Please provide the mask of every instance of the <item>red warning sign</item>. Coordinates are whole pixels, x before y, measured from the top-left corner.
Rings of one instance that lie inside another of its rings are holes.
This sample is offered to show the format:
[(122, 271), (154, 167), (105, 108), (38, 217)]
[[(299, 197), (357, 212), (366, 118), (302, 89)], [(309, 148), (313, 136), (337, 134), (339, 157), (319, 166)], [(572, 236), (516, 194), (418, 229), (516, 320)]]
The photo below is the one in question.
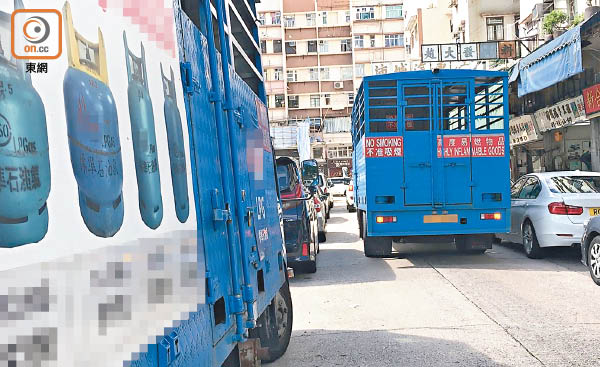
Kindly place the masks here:
[(403, 157), (403, 136), (395, 137), (367, 137), (365, 140), (365, 158), (376, 158), (399, 157)]
[(442, 149), (443, 151), (443, 157), (447, 158), (476, 157), (505, 157), (505, 136), (502, 134), (487, 134), (485, 135), (459, 135), (443, 136), (443, 145), (441, 136), (437, 136), (437, 154), (438, 158), (442, 158)]

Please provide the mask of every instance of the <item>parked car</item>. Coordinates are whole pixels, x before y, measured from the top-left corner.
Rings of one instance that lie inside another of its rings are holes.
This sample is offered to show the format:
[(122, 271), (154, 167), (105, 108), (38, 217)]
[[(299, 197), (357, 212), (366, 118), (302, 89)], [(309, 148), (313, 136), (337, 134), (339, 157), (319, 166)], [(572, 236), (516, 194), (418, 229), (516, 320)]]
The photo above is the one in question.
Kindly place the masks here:
[(588, 223), (584, 224), (584, 233), (582, 239), (581, 251), (582, 253), (582, 262), (589, 270), (591, 278), (596, 284), (600, 286), (600, 216), (596, 216), (591, 218)]
[(297, 165), (291, 158), (281, 157), (276, 160), (278, 182), (282, 204), (284, 233), (288, 264), (296, 270), (303, 268), (311, 274), (317, 271), (317, 255), (319, 251), (318, 226), (318, 217), (315, 205), (314, 196), (303, 183)]
[(345, 193), (346, 205), (348, 212), (356, 212), (356, 208), (354, 198), (354, 187), (352, 182), (351, 181), (347, 188)]
[(497, 238), (519, 243), (523, 243), (526, 255), (531, 258), (539, 258), (543, 256), (542, 249), (546, 247), (573, 246), (580, 244), (584, 229), (584, 222), (591, 217), (600, 215), (600, 173), (573, 171), (528, 174), (516, 180), (511, 189), (511, 229), (509, 234), (497, 234)]
[(345, 196), (346, 187), (350, 182), (350, 178), (336, 177), (334, 178), (329, 178), (328, 182), (331, 182), (331, 187), (330, 185), (329, 192), (334, 196)]
[(319, 186), (315, 186), (308, 189), (314, 193), (313, 198), (314, 205), (317, 216), (318, 232), (318, 238), (319, 242), (326, 242), (327, 210), (327, 206), (326, 202), (327, 198), (323, 193)]
[(330, 212), (334, 205), (333, 197), (329, 191), (329, 187), (328, 180), (326, 180), (322, 172), (319, 175), (319, 186), (322, 191), (323, 195), (327, 196), (326, 197), (325, 199), (326, 209), (326, 219), (329, 219), (330, 215)]

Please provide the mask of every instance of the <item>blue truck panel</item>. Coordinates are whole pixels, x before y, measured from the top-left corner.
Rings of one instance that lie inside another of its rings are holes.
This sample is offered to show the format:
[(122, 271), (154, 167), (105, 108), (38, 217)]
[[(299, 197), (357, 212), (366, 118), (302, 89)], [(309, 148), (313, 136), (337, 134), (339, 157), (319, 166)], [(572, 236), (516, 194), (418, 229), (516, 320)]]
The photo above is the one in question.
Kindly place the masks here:
[(359, 223), (363, 237), (384, 237), (389, 238), (427, 236), (450, 236), (500, 233), (508, 230), (510, 222), (507, 86), (507, 75), (501, 72), (454, 70), (438, 70), (381, 75), (364, 78), (353, 107), (353, 156), (354, 176)]
[[(44, 305), (26, 308), (37, 316), (17, 315), (13, 322), (0, 327), (0, 354), (0, 365), (28, 366), (40, 359), (45, 366), (116, 366), (151, 367), (178, 366), (220, 366), (226, 361), (235, 361), (236, 353), (256, 337), (269, 352), (265, 359), (275, 359), (285, 352), (291, 331), (291, 302), (274, 161), (263, 83), (255, 85), (236, 73), (227, 46), (234, 33), (224, 32), (225, 8), (233, 4), (216, 0), (217, 17), (213, 28), (210, 1), (174, 0), (172, 7), (165, 5), (163, 15), (174, 19), (150, 18), (151, 27), (138, 27), (139, 20), (126, 9), (102, 8), (103, 1), (66, 2), (62, 9), (68, 51), (64, 72), (64, 98), (51, 92), (55, 82), (36, 75), (33, 86), (23, 71), (23, 86), (11, 76), (14, 61), (0, 49), (0, 77), (19, 86), (25, 101), (12, 97), (0, 100), (0, 144), (5, 136), (1, 116), (8, 116), (12, 122), (11, 132), (26, 136), (14, 106), (27, 102), (39, 116), (27, 137), (35, 138), (39, 149), (35, 157), (19, 156), (41, 166), (42, 189), (26, 195), (36, 212), (49, 199), (49, 208), (57, 213), (29, 237), (10, 238), (0, 232), (0, 278), (0, 308), (13, 309), (21, 298), (3, 297), (14, 292), (25, 294), (41, 291), (49, 297)], [(282, 300), (289, 318), (283, 338), (278, 333), (275, 299)], [(3, 3), (0, 7), (0, 43), (5, 41), (3, 23), (14, 8)], [(59, 8), (64, 1), (31, 0), (30, 8)], [(45, 106), (51, 106), (49, 115), (57, 120), (46, 144)], [(0, 219), (16, 210), (21, 198), (9, 195), (10, 211), (0, 207)], [(14, 162), (14, 155), (0, 147), (0, 165)], [(159, 180), (159, 162), (163, 168), (170, 164), (171, 180)], [(142, 45), (139, 58), (129, 49), (128, 43)], [(42, 352), (21, 358), (33, 345)], [(257, 24), (247, 25), (257, 43)], [(50, 172), (58, 184), (50, 192)], [(256, 16), (254, 4), (243, 8)], [(92, 37), (97, 30), (97, 44), (82, 37)], [(64, 168), (61, 161), (71, 159), (71, 167)], [(14, 9), (24, 7), (20, 0), (15, 0)], [(0, 185), (0, 196), (11, 194)], [(152, 57), (146, 60), (144, 47)], [(260, 70), (260, 58), (253, 65)]]

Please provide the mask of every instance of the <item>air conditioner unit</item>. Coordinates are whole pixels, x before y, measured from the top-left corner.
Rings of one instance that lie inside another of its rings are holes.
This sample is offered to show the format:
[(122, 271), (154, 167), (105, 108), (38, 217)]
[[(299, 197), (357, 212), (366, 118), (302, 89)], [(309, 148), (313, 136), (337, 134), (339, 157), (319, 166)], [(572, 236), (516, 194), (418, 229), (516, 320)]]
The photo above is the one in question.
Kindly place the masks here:
[(334, 89), (343, 89), (343, 82), (334, 82)]

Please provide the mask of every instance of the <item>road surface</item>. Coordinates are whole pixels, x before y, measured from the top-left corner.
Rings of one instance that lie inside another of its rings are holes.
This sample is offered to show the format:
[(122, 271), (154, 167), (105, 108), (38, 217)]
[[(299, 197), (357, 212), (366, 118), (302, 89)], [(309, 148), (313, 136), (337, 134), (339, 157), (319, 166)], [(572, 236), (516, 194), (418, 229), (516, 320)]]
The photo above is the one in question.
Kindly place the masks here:
[(318, 260), (318, 271), (314, 274), (298, 274), (290, 281), (294, 307), (294, 329), (289, 349), (285, 356), (271, 365), (276, 367), (329, 366), (600, 366), (600, 288), (593, 283), (585, 267), (579, 263), (579, 249), (554, 249), (542, 260), (527, 259), (520, 246), (512, 244), (497, 245), (483, 255), (463, 255), (454, 252), (451, 246), (403, 246), (397, 257), (388, 259), (371, 259), (364, 257), (358, 231), (355, 213), (347, 213), (343, 201), (337, 201), (328, 224), (328, 241), (322, 244)]

